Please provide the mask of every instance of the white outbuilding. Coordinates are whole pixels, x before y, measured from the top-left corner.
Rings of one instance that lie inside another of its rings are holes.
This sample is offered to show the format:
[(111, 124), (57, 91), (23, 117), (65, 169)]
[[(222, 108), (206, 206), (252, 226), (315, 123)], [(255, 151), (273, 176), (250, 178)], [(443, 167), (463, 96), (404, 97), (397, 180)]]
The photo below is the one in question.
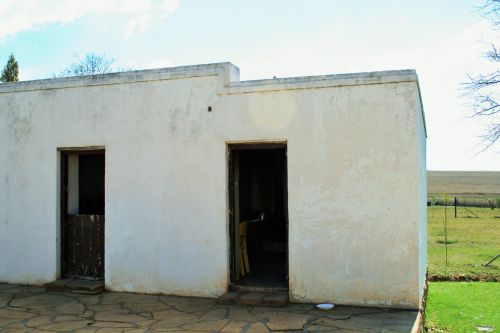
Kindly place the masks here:
[(291, 301), (377, 306), (418, 309), (425, 284), (427, 262), (426, 163), (426, 127), (416, 71), (408, 70), (240, 81), (238, 68), (230, 63), (212, 64), (0, 84), (0, 282), (41, 284), (61, 278), (101, 278), (108, 290), (193, 296), (218, 297), (234, 287), (286, 290)]

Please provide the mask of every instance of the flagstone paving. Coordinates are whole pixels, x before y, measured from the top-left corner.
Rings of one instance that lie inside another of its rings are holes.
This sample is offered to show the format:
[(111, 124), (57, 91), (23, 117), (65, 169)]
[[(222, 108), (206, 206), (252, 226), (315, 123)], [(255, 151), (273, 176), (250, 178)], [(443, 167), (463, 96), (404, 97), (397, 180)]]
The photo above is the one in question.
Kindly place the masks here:
[(192, 332), (251, 333), (284, 332), (381, 332), (410, 332), (417, 317), (417, 311), (337, 306), (331, 311), (321, 311), (308, 304), (290, 304), (282, 308), (227, 305), (219, 305), (212, 299), (110, 292), (99, 295), (80, 295), (61, 292), (48, 292), (42, 287), (0, 284), (0, 332), (79, 332), (84, 333), (127, 332), (131, 333), (152, 332)]

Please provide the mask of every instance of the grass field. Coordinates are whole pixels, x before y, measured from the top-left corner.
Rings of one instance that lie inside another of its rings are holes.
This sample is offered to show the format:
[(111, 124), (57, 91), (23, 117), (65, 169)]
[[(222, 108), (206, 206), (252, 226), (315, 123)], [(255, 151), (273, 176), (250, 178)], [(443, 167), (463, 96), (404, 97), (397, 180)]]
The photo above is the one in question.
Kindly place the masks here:
[[(454, 217), (454, 207), (435, 206), (428, 209), (428, 266), (429, 280), (460, 280), (500, 281), (500, 258), (489, 267), (482, 266), (500, 252), (500, 209), (461, 207), (457, 208), (457, 218)], [(427, 296), (426, 327), (428, 332), (500, 332), (500, 282), (430, 282)], [(476, 200), (492, 200), (496, 203), (500, 195), (500, 172), (444, 172), (428, 171), (428, 198), (432, 200), (447, 197), (451, 200), (456, 196), (468, 203), (477, 204)], [(447, 213), (447, 242), (445, 242), (445, 208)]]
[[(483, 264), (496, 255), (500, 253), (500, 209), (478, 208), (469, 208), (470, 212), (462, 207), (458, 207), (458, 219), (454, 218), (454, 207), (447, 207), (448, 261), (446, 266), (446, 250), (444, 226), (445, 207), (441, 206), (428, 207), (428, 270), (430, 279), (447, 277), (456, 278), (468, 278), (489, 281), (500, 281), (500, 258), (489, 267), (484, 267)], [(474, 218), (474, 213), (480, 218)]]
[(500, 171), (427, 171), (427, 188), (429, 195), (444, 195), (444, 194), (464, 196), (486, 196), (493, 197), (500, 196)]
[(500, 332), (500, 283), (496, 282), (434, 282), (429, 284), (427, 299), (426, 318), (426, 327), (428, 332), (445, 332), (462, 333), (481, 332), (479, 325), (485, 329), (492, 328), (491, 332)]

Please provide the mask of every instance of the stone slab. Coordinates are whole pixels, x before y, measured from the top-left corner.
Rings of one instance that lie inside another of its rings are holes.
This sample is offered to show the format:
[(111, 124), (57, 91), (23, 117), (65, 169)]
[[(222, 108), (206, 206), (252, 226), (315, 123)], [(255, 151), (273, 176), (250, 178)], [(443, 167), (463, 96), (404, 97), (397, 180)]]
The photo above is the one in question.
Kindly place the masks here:
[(64, 292), (68, 292), (77, 294), (92, 295), (96, 295), (102, 293), (104, 290), (104, 281), (100, 280), (94, 280), (72, 279), (59, 279), (45, 284), (46, 289), (49, 291)]
[(265, 296), (266, 296), (266, 293), (260, 292), (245, 292), (247, 293), (243, 293), (238, 297), (235, 300), (236, 303), (244, 305), (255, 305), (253, 306), (260, 305), (264, 305), (263, 301)]
[(72, 280), (68, 279), (59, 279), (45, 284), (46, 289), (49, 291), (65, 291), (67, 284)]
[(228, 305), (233, 304), (235, 303), (235, 299), (239, 296), (239, 293), (237, 292), (228, 292), (217, 298), (216, 303), (219, 304)]
[(288, 293), (282, 292), (272, 292), (250, 291), (245, 291), (232, 291), (225, 294), (221, 296), (217, 299), (216, 303), (222, 305), (230, 305), (235, 304), (240, 305), (263, 306), (284, 306), (288, 304), (289, 300)]
[(264, 296), (263, 301), (264, 306), (265, 305), (272, 306), (284, 306), (288, 304), (289, 300), (288, 293), (268, 293)]

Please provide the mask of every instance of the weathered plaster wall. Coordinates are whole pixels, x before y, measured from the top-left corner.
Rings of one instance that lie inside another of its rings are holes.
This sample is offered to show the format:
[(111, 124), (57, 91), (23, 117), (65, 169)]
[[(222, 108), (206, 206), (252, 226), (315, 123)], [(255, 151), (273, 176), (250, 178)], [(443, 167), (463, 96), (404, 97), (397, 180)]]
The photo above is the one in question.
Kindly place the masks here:
[(239, 82), (237, 68), (226, 63), (86, 78), (34, 82), (0, 87), (0, 252), (0, 282), (42, 283), (57, 278), (59, 269), (58, 148), (90, 146), (104, 147), (106, 151), (105, 184), (106, 195), (105, 262), (106, 285), (108, 289), (143, 292), (160, 292), (180, 295), (217, 296), (227, 290), (229, 274), (227, 195), (227, 143), (268, 140), (288, 142), (290, 297), (297, 301), (328, 301), (347, 304), (377, 305), (414, 308), (418, 305), (423, 248), (421, 195), (425, 181), (425, 163), (420, 156), (425, 139), (420, 128), (416, 77), (412, 71)]
[(418, 211), (419, 239), (419, 299), (421, 302), (423, 295), (423, 290), (425, 286), (427, 270), (427, 205), (426, 156), (426, 132), (423, 108), (419, 92), (417, 91), (418, 94), (416, 99), (417, 103), (417, 107), (418, 143), (419, 188), (419, 197), (418, 202), (419, 206)]

